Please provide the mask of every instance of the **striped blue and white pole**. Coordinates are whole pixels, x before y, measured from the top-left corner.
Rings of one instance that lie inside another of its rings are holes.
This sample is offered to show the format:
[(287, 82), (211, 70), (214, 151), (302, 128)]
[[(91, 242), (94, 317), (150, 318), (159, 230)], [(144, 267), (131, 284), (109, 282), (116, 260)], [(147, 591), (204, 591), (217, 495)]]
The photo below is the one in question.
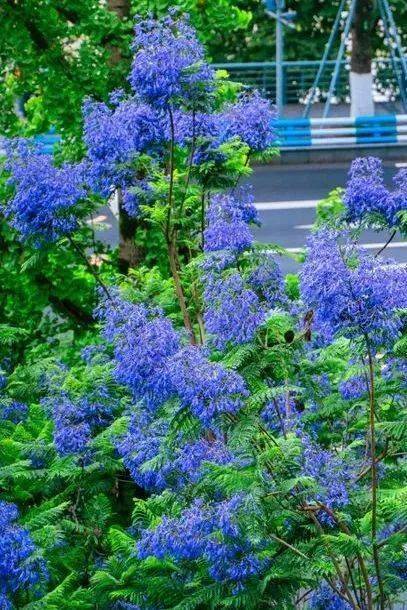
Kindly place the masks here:
[(348, 117), (297, 119), (283, 119), (278, 122), (277, 130), (279, 137), (279, 143), (282, 148), (327, 147), (377, 144), (390, 144), (407, 143), (407, 115), (384, 115), (382, 116)]

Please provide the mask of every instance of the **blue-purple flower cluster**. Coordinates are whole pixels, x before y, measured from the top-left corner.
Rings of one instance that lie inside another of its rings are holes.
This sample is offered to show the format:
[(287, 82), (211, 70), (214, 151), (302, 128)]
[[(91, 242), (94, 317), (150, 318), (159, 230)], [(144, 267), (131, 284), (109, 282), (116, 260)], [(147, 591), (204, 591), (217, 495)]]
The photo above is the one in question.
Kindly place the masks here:
[(288, 305), (288, 300), (285, 291), (283, 275), (277, 262), (273, 256), (269, 253), (265, 253), (260, 255), (256, 266), (250, 274), (248, 279), (248, 283), (253, 290), (266, 302), (269, 308), (283, 307)]
[(263, 563), (254, 552), (253, 546), (239, 525), (239, 512), (243, 507), (243, 500), (241, 496), (233, 496), (231, 499), (216, 503), (206, 504), (200, 499), (195, 500), (190, 507), (184, 510), (179, 518), (164, 517), (156, 529), (144, 531), (138, 545), (138, 553), (140, 558), (154, 556), (161, 559), (170, 558), (176, 561), (188, 561), (203, 560), (207, 563), (208, 573), (215, 581), (230, 584), (234, 593), (241, 590), (248, 579), (255, 577), (260, 573), (263, 567)]
[(159, 310), (121, 300), (117, 295), (113, 295), (113, 304), (106, 302), (99, 308), (98, 314), (104, 322), (105, 337), (114, 342), (115, 367), (114, 372), (117, 380), (129, 387), (138, 405), (131, 408), (130, 424), (127, 433), (118, 443), (118, 450), (136, 483), (147, 490), (161, 490), (168, 486), (176, 487), (181, 480), (197, 480), (201, 475), (201, 467), (205, 461), (221, 464), (233, 459), (228, 450), (217, 438), (179, 439), (179, 448), (175, 453), (164, 446), (169, 422), (160, 410), (170, 398), (180, 408), (185, 408), (205, 427), (216, 427), (216, 422), (223, 413), (234, 414), (243, 407), (248, 393), (242, 377), (235, 372), (226, 369), (218, 363), (209, 361), (202, 348), (195, 346), (183, 347), (181, 336), (173, 327), (169, 319), (163, 316)]
[(394, 191), (390, 190), (385, 186), (382, 161), (376, 157), (357, 158), (351, 165), (347, 186), (344, 197), (347, 219), (351, 222), (359, 222), (367, 215), (379, 215), (390, 226), (397, 225), (399, 212), (407, 210), (407, 173), (405, 169), (401, 169), (394, 177)]
[(286, 435), (289, 431), (294, 431), (299, 427), (301, 420), (301, 412), (299, 411), (294, 397), (286, 392), (287, 393), (278, 395), (265, 405), (261, 413), (261, 417), (273, 433)]
[(246, 286), (243, 277), (236, 271), (226, 276), (211, 274), (205, 275), (204, 300), (206, 307), (204, 314), (204, 320), (208, 331), (211, 335), (213, 345), (220, 350), (224, 350), (228, 344), (233, 345), (246, 343), (253, 339), (260, 325), (265, 321), (266, 311), (264, 306), (255, 292)]
[(45, 242), (55, 242), (60, 238), (73, 232), (78, 227), (78, 203), (86, 197), (84, 168), (82, 164), (74, 165), (66, 164), (58, 168), (54, 166), (52, 159), (49, 155), (40, 154), (29, 142), (20, 140), (16, 143), (9, 143), (7, 147), (8, 160), (5, 167), (10, 173), (9, 184), (13, 185), (15, 189), (14, 195), (4, 209), (5, 216), (11, 219), (11, 224), (18, 232), (23, 240), (29, 239), (38, 246)]
[(169, 448), (166, 443), (169, 430), (168, 419), (155, 417), (151, 413), (138, 409), (133, 409), (126, 435), (118, 441), (117, 448), (125, 466), (129, 471), (132, 478), (139, 487), (150, 492), (160, 492), (167, 488), (179, 489), (189, 483), (195, 483), (199, 481), (204, 473), (206, 463), (219, 464), (227, 464), (232, 462), (234, 458), (223, 442), (215, 437), (205, 438), (186, 442), (179, 438), (179, 447), (175, 450)]
[(191, 346), (180, 350), (169, 362), (169, 374), (173, 388), (180, 399), (182, 406), (189, 407), (191, 411), (204, 425), (208, 425), (222, 413), (235, 413), (243, 407), (244, 399), (248, 394), (242, 377), (233, 371), (229, 371), (219, 364), (208, 361), (200, 349)]
[[(137, 178), (133, 163), (138, 154), (145, 153), (152, 154), (160, 150), (165, 140), (164, 135), (164, 123), (162, 118), (156, 110), (134, 98), (122, 100), (116, 107), (111, 108), (106, 103), (86, 101), (83, 108), (84, 118), (84, 138), (88, 153), (87, 179), (93, 189), (105, 196), (110, 195), (114, 189), (119, 187), (126, 189), (132, 186), (143, 190), (148, 189), (148, 185), (142, 180)], [(132, 206), (131, 212), (135, 212), (134, 201)]]
[(102, 402), (91, 400), (85, 397), (78, 400), (71, 400), (66, 394), (59, 397), (54, 398), (53, 410), (54, 428), (54, 443), (58, 453), (63, 456), (73, 454), (81, 454), (83, 455), (89, 444), (95, 431), (107, 425), (112, 419), (112, 411), (110, 407)]
[(358, 375), (357, 376), (353, 376), (344, 381), (340, 383), (339, 388), (339, 392), (344, 400), (355, 400), (367, 395), (369, 389), (368, 386), (367, 380), (364, 376)]
[(99, 315), (104, 319), (104, 333), (107, 339), (114, 342), (115, 374), (117, 381), (125, 384), (131, 391), (135, 400), (143, 400), (149, 409), (156, 409), (171, 396), (173, 389), (169, 378), (167, 362), (169, 357), (175, 354), (180, 348), (180, 337), (173, 327), (169, 319), (165, 318), (159, 310), (149, 308), (142, 304), (134, 304), (124, 301), (117, 297), (111, 305), (108, 300), (99, 311)]
[(351, 610), (352, 606), (345, 600), (344, 600), (326, 584), (322, 584), (318, 589), (313, 592), (309, 601), (309, 610)]
[[(313, 478), (318, 488), (316, 494), (312, 498), (325, 505), (328, 509), (333, 510), (346, 506), (349, 502), (349, 496), (347, 485), (350, 479), (350, 472), (348, 464), (339, 456), (320, 446), (307, 435), (303, 435), (302, 440), (303, 448), (301, 460), (302, 460), (301, 468), (302, 474)], [(317, 514), (320, 520), (328, 524), (332, 524), (332, 518), (322, 510)]]
[(202, 103), (202, 99), (206, 94), (211, 93), (214, 87), (214, 73), (205, 60), (204, 48), (197, 38), (195, 30), (191, 27), (186, 18), (178, 19), (174, 11), (170, 11), (169, 15), (160, 21), (149, 19), (137, 23), (135, 27), (135, 38), (133, 44), (134, 57), (129, 78), (130, 83), (135, 93), (143, 100), (159, 108), (165, 108), (174, 104), (195, 104)]
[(16, 505), (0, 500), (0, 607), (5, 610), (12, 610), (12, 596), (20, 591), (25, 591), (38, 584), (40, 580), (46, 578), (45, 563), (36, 555), (36, 548), (28, 531), (17, 524), (18, 512)]
[(141, 409), (135, 409), (131, 415), (129, 426), (125, 436), (119, 439), (117, 443), (117, 449), (125, 466), (129, 471), (132, 478), (139, 487), (148, 491), (160, 492), (168, 486), (168, 480), (173, 470), (172, 462), (163, 455), (158, 464), (153, 465), (152, 461), (162, 453), (162, 449), (168, 430), (168, 421), (162, 418), (153, 417), (151, 413)]
[(7, 420), (15, 424), (16, 424), (25, 420), (27, 416), (28, 412), (28, 408), (26, 404), (9, 398), (0, 398), (0, 420)]
[(195, 416), (206, 424), (223, 412), (234, 413), (242, 407), (246, 391), (243, 380), (238, 374), (226, 370), (219, 364), (210, 362), (199, 347), (181, 347), (181, 336), (174, 328), (169, 319), (156, 309), (149, 309), (143, 305), (116, 301), (112, 307), (107, 302), (100, 311), (100, 315), (105, 317), (105, 336), (114, 342), (116, 367), (115, 371), (116, 379), (130, 388), (136, 400), (142, 400), (150, 410), (155, 410), (171, 397), (176, 396), (184, 407), (188, 407)]
[(276, 111), (258, 92), (242, 94), (236, 103), (226, 108), (223, 114), (224, 129), (226, 138), (239, 137), (249, 148), (253, 153), (262, 152), (273, 146), (276, 139), (276, 133), (274, 128), (277, 117)]
[(252, 246), (254, 239), (249, 227), (249, 223), (258, 222), (257, 215), (257, 211), (254, 205), (254, 198), (251, 190), (244, 186), (229, 193), (216, 194), (212, 196), (208, 209), (206, 217), (207, 223), (207, 227), (204, 233), (204, 248), (206, 252), (210, 252), (224, 250), (229, 250), (237, 254), (242, 252)]
[(327, 340), (340, 332), (351, 339), (361, 336), (368, 338), (372, 347), (384, 345), (397, 338), (401, 323), (397, 311), (407, 305), (407, 269), (393, 265), (379, 258), (373, 257), (346, 240), (346, 236), (331, 231), (320, 231), (309, 238), (307, 259), (301, 271), (301, 295), (307, 307), (315, 311), (315, 327)]

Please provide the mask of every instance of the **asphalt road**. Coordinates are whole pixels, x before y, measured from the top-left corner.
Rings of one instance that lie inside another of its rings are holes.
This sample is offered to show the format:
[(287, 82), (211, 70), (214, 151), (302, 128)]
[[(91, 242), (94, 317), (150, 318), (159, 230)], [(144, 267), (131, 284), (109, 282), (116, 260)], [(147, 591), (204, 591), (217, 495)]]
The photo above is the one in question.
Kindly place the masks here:
[[(327, 196), (330, 191), (339, 186), (345, 187), (349, 164), (336, 164), (334, 165), (269, 166), (256, 167), (248, 182), (253, 183), (255, 199), (262, 226), (255, 230), (256, 240), (266, 243), (276, 243), (295, 252), (304, 247), (310, 227), (314, 221), (316, 203)], [(97, 235), (104, 241), (113, 246), (117, 244), (118, 236), (117, 221), (113, 210), (105, 208), (95, 220), (104, 223), (106, 229)], [(407, 264), (407, 244), (398, 236), (386, 251), (386, 256), (393, 259), (398, 263)], [(387, 239), (388, 235), (367, 231), (362, 238), (362, 243), (373, 252), (378, 250)], [(295, 271), (300, 266), (289, 257), (281, 257), (280, 263), (284, 273)], [(398, 168), (393, 162), (385, 165), (385, 179), (390, 185), (392, 177)]]
[[(249, 181), (253, 184), (255, 199), (262, 226), (255, 230), (256, 239), (261, 242), (276, 243), (295, 252), (304, 246), (311, 226), (314, 221), (316, 203), (327, 196), (330, 191), (339, 186), (344, 187), (346, 183), (349, 164), (337, 164), (333, 165), (269, 166), (256, 167)], [(384, 254), (398, 263), (407, 264), (407, 243), (397, 235)], [(369, 231), (363, 234), (361, 243), (373, 252), (377, 251), (387, 240), (388, 234)], [(281, 265), (284, 272), (289, 272), (298, 269), (298, 263), (282, 256)], [(385, 181), (391, 185), (392, 176), (398, 169), (393, 162), (385, 165)]]

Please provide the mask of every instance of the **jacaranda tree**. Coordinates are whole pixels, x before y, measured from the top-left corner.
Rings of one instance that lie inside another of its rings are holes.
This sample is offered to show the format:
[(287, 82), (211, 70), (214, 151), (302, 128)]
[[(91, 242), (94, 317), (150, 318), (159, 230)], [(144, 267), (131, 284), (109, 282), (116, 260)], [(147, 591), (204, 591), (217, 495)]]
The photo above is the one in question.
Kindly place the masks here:
[[(407, 174), (401, 169), (391, 190), (384, 185), (380, 161), (371, 158), (354, 162), (344, 198), (331, 197), (320, 208), (299, 275), (283, 277), (277, 261), (284, 249), (255, 242), (251, 227), (259, 222), (250, 187), (239, 182), (249, 174), (249, 161), (273, 155), (275, 111), (256, 93), (244, 91), (213, 72), (188, 20), (171, 11), (165, 19), (137, 22), (129, 81), (133, 94), (115, 90), (106, 104), (87, 100), (84, 109), (86, 155), (79, 164), (57, 165), (25, 140), (7, 143), (8, 199), (3, 211), (12, 229), (32, 252), (69, 252), (85, 267), (99, 293), (94, 325), (61, 343), (30, 343), (20, 360), (5, 359), (2, 365), (1, 434), (2, 544), (6, 561), (0, 564), (3, 608), (50, 609), (95, 608), (100, 609), (311, 608), (315, 610), (386, 610), (406, 589), (405, 401), (407, 270), (357, 246), (362, 228), (406, 232)], [(120, 277), (83, 236), (82, 223), (116, 191), (129, 215), (143, 219), (139, 245), (151, 240), (143, 265)]]

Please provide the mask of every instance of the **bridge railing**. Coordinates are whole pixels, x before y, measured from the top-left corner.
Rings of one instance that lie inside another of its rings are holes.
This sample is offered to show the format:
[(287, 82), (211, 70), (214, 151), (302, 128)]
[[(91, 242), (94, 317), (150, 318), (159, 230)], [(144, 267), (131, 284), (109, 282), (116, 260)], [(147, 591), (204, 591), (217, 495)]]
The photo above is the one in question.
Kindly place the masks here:
[[(231, 78), (248, 86), (256, 88), (270, 98), (275, 99), (276, 81), (276, 67), (275, 62), (266, 62), (230, 63), (214, 64), (214, 68), (227, 70)], [(283, 61), (284, 91), (285, 103), (297, 103), (305, 100), (313, 84), (317, 72), (321, 61), (310, 61), (305, 60), (301, 61)], [(397, 58), (394, 67), (390, 59), (385, 58), (375, 60), (372, 65), (374, 77), (375, 96), (376, 100), (395, 101), (400, 98), (400, 93), (397, 78), (394, 71), (396, 67), (402, 80), (401, 61)], [(349, 96), (349, 61), (342, 61), (335, 94), (338, 100), (346, 100)], [(335, 64), (335, 60), (330, 60), (326, 64), (321, 76), (320, 86), (316, 94), (317, 99), (324, 100), (328, 94), (330, 80)], [(407, 83), (403, 84), (407, 87)]]
[[(373, 146), (393, 146), (402, 145), (407, 146), (407, 114), (400, 115), (384, 115), (357, 117), (310, 118), (280, 119), (277, 123), (277, 146), (283, 150), (304, 149), (308, 148), (317, 149), (352, 148), (362, 146), (366, 147)], [(60, 140), (60, 136), (54, 132), (34, 136), (34, 141), (41, 145), (40, 152), (44, 154), (52, 154), (56, 143)]]
[(407, 114), (403, 115), (391, 115), (356, 117), (340, 117), (323, 119), (319, 118), (303, 119), (283, 119), (279, 121), (277, 126), (278, 136), (278, 143), (281, 149), (326, 148), (389, 145), (407, 145)]

